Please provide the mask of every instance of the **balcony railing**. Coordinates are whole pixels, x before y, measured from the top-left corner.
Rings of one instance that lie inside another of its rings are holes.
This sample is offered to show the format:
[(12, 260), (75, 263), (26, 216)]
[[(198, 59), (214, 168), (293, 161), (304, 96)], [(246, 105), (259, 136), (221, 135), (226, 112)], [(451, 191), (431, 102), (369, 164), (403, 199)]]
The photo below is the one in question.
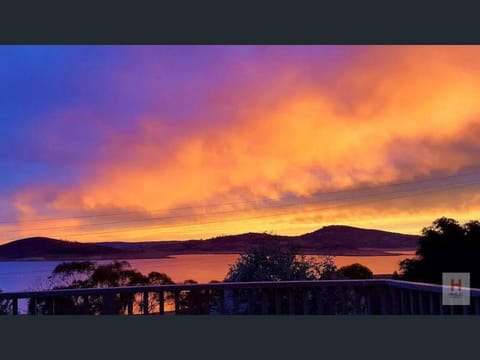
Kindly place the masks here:
[[(3, 313), (15, 315), (22, 313), (34, 315), (75, 314), (124, 314), (128, 315), (143, 314), (207, 314), (211, 315), (220, 314), (236, 315), (245, 314), (317, 314), (321, 315), (350, 314), (354, 315), (373, 314), (407, 314), (412, 315), (443, 314), (480, 314), (480, 289), (470, 289), (470, 305), (456, 306), (442, 304), (442, 286), (387, 279), (369, 279), (363, 280), (280, 281), (276, 282), (249, 282), (140, 286), (105, 288), (87, 288), (44, 291), (0, 293), (0, 309)], [(25, 311), (19, 312), (19, 301), (27, 303)]]

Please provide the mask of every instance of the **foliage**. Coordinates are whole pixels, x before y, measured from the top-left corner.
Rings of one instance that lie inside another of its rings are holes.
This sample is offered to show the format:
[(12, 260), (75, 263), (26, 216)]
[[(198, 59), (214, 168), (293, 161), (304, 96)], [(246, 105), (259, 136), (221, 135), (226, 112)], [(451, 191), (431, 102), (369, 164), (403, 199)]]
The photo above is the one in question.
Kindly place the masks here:
[(271, 281), (308, 280), (330, 279), (336, 277), (336, 268), (331, 257), (326, 257), (321, 261), (317, 261), (313, 258), (308, 258), (291, 247), (269, 246), (260, 246), (251, 249), (240, 255), (235, 264), (231, 265), (228, 273), (223, 281), (230, 282)]
[[(0, 315), (5, 315), (10, 313), (11, 311), (11, 301), (7, 300), (0, 300)], [(0, 290), (0, 294), (2, 291), (3, 290)]]
[(349, 279), (369, 279), (373, 277), (373, 272), (367, 267), (363, 265), (358, 263), (355, 263), (350, 265), (344, 266), (338, 269), (339, 274), (344, 278)]
[[(60, 264), (54, 269), (50, 278), (52, 284), (51, 289), (97, 288), (151, 285), (173, 284), (172, 280), (164, 273), (154, 272), (144, 275), (131, 267), (127, 261), (115, 261), (105, 264), (96, 264), (92, 262), (68, 262)], [(39, 314), (98, 314), (104, 311), (106, 296), (87, 296), (83, 297), (73, 297), (34, 299), (29, 300), (29, 312)], [(114, 307), (110, 311), (120, 314), (126, 312), (130, 299), (138, 311), (143, 311), (143, 301), (135, 298), (131, 299), (131, 294), (117, 294), (111, 299)], [(158, 294), (149, 296), (149, 310), (158, 305)]]
[[(271, 245), (254, 247), (243, 253), (231, 267), (224, 281), (229, 282), (274, 281), (323, 280), (337, 279), (339, 275), (332, 257), (325, 257), (319, 261), (312, 257), (308, 258), (294, 248)], [(314, 304), (316, 297), (320, 296), (322, 300), (331, 304), (331, 313), (335, 313), (343, 295), (338, 289), (333, 288), (315, 293), (300, 289), (280, 289), (276, 291), (264, 291), (260, 289), (242, 290), (235, 291), (235, 296), (232, 292), (227, 293), (225, 307), (227, 312), (242, 313), (255, 313), (264, 312), (273, 314), (280, 310), (280, 313), (303, 313), (305, 300), (309, 305)], [(277, 309), (275, 304), (277, 300), (281, 308)], [(293, 303), (293, 310), (288, 304)], [(303, 298), (307, 293), (307, 299)]]
[[(240, 256), (230, 268), (224, 280), (229, 282), (323, 280), (343, 278), (365, 278), (371, 275), (371, 270), (357, 263), (337, 270), (332, 257), (324, 257), (318, 260), (300, 253), (295, 248), (271, 245), (262, 245), (250, 249)], [(279, 295), (281, 302), (281, 311), (285, 313), (292, 312), (288, 305), (293, 296), (296, 313), (302, 313), (305, 302), (303, 289), (282, 289), (278, 295), (272, 291), (266, 293), (256, 290), (235, 290), (235, 304), (230, 304), (233, 298), (232, 290), (202, 289), (194, 289), (175, 293), (165, 293), (167, 303), (172, 304), (174, 300), (177, 305), (177, 314), (210, 314), (221, 313), (229, 306), (235, 306), (238, 313), (248, 312), (252, 297), (257, 310), (261, 309), (262, 297), (268, 297), (268, 312), (276, 313), (275, 302)], [(50, 290), (59, 289), (119, 287), (145, 285), (173, 284), (172, 280), (165, 274), (157, 272), (151, 272), (145, 275), (132, 268), (127, 261), (118, 261), (102, 264), (87, 261), (83, 262), (70, 262), (59, 264), (52, 272)], [(101, 296), (83, 296), (34, 299), (29, 300), (29, 312), (37, 314), (91, 314), (110, 313), (123, 314), (127, 312), (128, 305), (133, 302), (134, 312), (143, 312), (144, 303), (141, 295), (117, 294), (111, 297)], [(313, 307), (319, 296), (324, 304), (326, 313), (350, 313), (348, 306), (354, 303), (355, 295), (352, 290), (344, 287), (330, 287), (308, 292), (306, 301)], [(148, 300), (149, 312), (158, 311), (159, 301), (159, 294), (150, 292)], [(184, 284), (196, 284), (195, 280), (186, 280)]]
[[(219, 294), (216, 291), (203, 289), (201, 290), (192, 290), (184, 292), (179, 292), (177, 301), (178, 307), (176, 314), (209, 314), (217, 306)], [(198, 282), (194, 280), (189, 279), (184, 281), (184, 284), (198, 284)]]
[(469, 272), (471, 280), (471, 287), (480, 287), (480, 262), (478, 261), (480, 253), (480, 221), (471, 221), (461, 226), (458, 221), (450, 218), (443, 217), (434, 221), (431, 226), (424, 228), (419, 243), (415, 258), (406, 259), (400, 263), (400, 271), (398, 278), (411, 281), (416, 281), (442, 284), (442, 272)]

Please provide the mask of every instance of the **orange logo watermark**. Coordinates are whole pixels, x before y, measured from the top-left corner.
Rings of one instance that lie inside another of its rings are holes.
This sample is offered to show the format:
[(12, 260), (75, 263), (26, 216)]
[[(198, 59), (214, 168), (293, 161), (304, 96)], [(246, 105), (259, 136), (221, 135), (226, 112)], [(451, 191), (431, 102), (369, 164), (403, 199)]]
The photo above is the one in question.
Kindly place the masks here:
[(458, 281), (456, 284), (454, 279), (451, 279), (451, 291), (454, 291), (455, 290), (455, 286), (459, 287), (458, 288), (458, 291), (461, 291), (462, 289), (462, 283), (461, 279), (458, 279)]
[(442, 305), (470, 305), (470, 273), (442, 273), (442, 281), (443, 285), (442, 290)]

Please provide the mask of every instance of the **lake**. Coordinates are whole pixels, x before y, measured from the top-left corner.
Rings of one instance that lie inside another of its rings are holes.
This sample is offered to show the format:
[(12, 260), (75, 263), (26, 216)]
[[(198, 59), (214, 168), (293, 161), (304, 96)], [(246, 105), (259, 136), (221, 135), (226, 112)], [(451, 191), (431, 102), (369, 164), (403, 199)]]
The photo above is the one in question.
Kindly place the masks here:
[[(239, 255), (233, 254), (197, 254), (193, 255), (178, 255), (169, 258), (151, 259), (134, 259), (128, 260), (132, 267), (145, 274), (152, 271), (164, 272), (176, 282), (182, 282), (188, 279), (192, 279), (204, 283), (214, 280), (223, 280), (228, 271), (230, 265), (234, 263)], [(47, 289), (48, 278), (54, 267), (62, 261), (15, 261), (13, 262), (0, 262), (0, 289), (5, 292)], [(391, 274), (398, 269), (398, 264), (401, 260), (413, 256), (414, 251), (402, 251), (402, 255), (380, 256), (334, 256), (334, 263), (339, 267), (357, 262), (369, 267), (375, 274)], [(322, 256), (312, 256), (318, 258)]]

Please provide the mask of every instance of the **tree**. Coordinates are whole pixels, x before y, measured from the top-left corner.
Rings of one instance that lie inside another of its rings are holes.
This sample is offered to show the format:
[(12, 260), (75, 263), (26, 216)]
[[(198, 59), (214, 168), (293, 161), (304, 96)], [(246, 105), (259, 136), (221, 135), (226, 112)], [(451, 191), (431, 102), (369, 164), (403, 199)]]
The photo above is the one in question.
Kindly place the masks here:
[[(318, 262), (313, 257), (309, 258), (292, 247), (286, 247), (278, 245), (262, 245), (250, 249), (240, 255), (235, 264), (231, 265), (230, 270), (223, 281), (230, 282), (279, 281), (314, 280), (335, 279), (338, 275), (332, 257), (325, 257)], [(293, 302), (294, 312), (303, 312), (305, 290), (299, 289), (277, 289), (277, 292), (255, 288), (248, 290), (227, 291), (224, 298), (225, 306), (228, 312), (244, 313), (251, 312), (256, 313), (265, 311), (276, 314), (277, 310), (275, 303), (279, 304), (281, 313), (288, 313), (291, 309), (289, 304)], [(307, 303), (313, 307), (314, 301), (314, 296), (321, 296), (322, 300), (335, 304), (339, 302), (340, 294), (334, 289), (325, 290), (320, 293), (307, 292)]]
[[(201, 290), (192, 290), (184, 292), (179, 292), (177, 302), (178, 307), (176, 310), (176, 314), (209, 314), (213, 305), (215, 304), (216, 294), (212, 291), (203, 289)], [(192, 279), (184, 280), (184, 284), (198, 284), (198, 282)]]
[(400, 263), (400, 272), (398, 275), (399, 279), (442, 284), (442, 272), (470, 272), (471, 287), (480, 287), (480, 221), (470, 221), (463, 225), (451, 218), (442, 217), (436, 220), (429, 226), (422, 230), (422, 236), (419, 241), (418, 247), (415, 258), (406, 259)]
[[(131, 267), (127, 261), (115, 261), (106, 264), (96, 264), (92, 262), (67, 262), (57, 265), (50, 276), (51, 290), (60, 289), (93, 288), (172, 284), (174, 283), (165, 273), (151, 272), (146, 276)], [(34, 299), (29, 300), (29, 313), (51, 314), (101, 314), (105, 304), (105, 298), (101, 296), (88, 296), (88, 298), (82, 297), (73, 297)], [(131, 299), (131, 294), (116, 294), (113, 299), (113, 313), (125, 313), (130, 300), (134, 300), (134, 307), (139, 311), (143, 311), (143, 300), (135, 298)], [(148, 302), (150, 311), (158, 305), (159, 298), (158, 294), (151, 294)]]
[(344, 278), (349, 279), (369, 279), (373, 277), (373, 272), (367, 267), (363, 265), (358, 263), (355, 263), (350, 265), (344, 266), (338, 269), (339, 274)]
[(299, 253), (296, 249), (291, 247), (271, 246), (260, 246), (252, 248), (240, 255), (235, 264), (230, 267), (229, 271), (224, 280), (228, 282), (271, 281), (306, 280), (332, 279), (336, 277), (336, 268), (331, 257), (326, 257), (321, 261), (317, 261), (313, 258), (308, 258), (303, 254)]

